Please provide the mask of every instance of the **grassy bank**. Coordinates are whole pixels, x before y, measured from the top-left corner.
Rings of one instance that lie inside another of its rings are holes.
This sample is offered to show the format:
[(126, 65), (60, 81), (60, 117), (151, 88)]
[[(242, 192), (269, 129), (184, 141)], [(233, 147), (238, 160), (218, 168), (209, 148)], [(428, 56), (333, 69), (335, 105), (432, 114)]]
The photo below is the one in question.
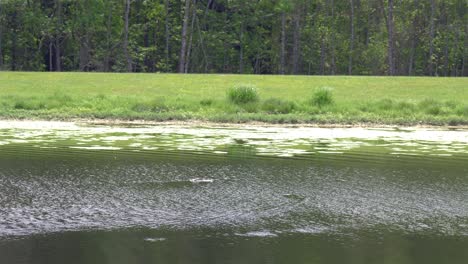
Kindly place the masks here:
[[(448, 125), (468, 124), (468, 78), (374, 77), (310, 76), (200, 75), (148, 74), (62, 73), (28, 73), (0, 72), (0, 118), (51, 119), (100, 118), (104, 119), (187, 120), (193, 119), (218, 122), (236, 122), (259, 121), (274, 123), (368, 123), (413, 125), (417, 124)], [(238, 102), (228, 95), (238, 85), (256, 90), (256, 99)]]

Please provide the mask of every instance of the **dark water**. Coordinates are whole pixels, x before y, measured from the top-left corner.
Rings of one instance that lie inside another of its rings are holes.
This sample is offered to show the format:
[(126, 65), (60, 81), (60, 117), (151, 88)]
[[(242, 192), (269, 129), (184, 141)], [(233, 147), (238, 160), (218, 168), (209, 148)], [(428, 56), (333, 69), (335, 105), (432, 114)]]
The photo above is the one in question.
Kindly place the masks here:
[(124, 130), (117, 128), (13, 128), (0, 129), (0, 263), (468, 263), (468, 133), (461, 131), (392, 132), (372, 133), (347, 138), (336, 134), (336, 130), (304, 131), (298, 135), (297, 130), (269, 131), (216, 129), (187, 131), (183, 129), (139, 128)]

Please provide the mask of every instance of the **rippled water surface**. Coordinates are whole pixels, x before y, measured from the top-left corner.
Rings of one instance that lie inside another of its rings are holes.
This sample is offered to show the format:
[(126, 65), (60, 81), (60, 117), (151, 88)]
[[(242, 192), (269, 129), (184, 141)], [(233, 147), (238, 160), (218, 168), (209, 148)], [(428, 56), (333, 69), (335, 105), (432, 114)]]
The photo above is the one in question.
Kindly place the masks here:
[(468, 132), (457, 130), (404, 129), (239, 127), (149, 126), (118, 127), (81, 125), (55, 122), (0, 122), (0, 263), (468, 263)]

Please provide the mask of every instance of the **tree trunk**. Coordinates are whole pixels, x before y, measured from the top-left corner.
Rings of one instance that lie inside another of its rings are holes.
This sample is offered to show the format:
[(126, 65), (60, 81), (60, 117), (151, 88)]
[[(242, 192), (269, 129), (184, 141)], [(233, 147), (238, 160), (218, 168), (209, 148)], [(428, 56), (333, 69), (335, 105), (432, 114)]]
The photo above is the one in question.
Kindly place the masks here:
[(260, 73), (259, 67), (259, 63), (258, 52), (255, 58), (254, 69), (254, 74), (256, 74)]
[(79, 61), (79, 71), (83, 71), (87, 70), (88, 65), (89, 61), (89, 44), (88, 33), (86, 33), (85, 36), (82, 37), (80, 42)]
[(106, 46), (107, 50), (105, 51), (105, 55), (103, 65), (103, 70), (107, 73), (110, 69), (110, 60), (112, 49), (111, 39), (112, 35), (112, 5), (110, 1), (108, 4), (108, 11), (106, 25)]
[[(205, 64), (204, 65), (204, 72), (207, 73), (209, 64), (208, 58), (201, 33), (200, 24), (200, 18), (199, 20), (197, 16), (197, 24), (198, 34), (200, 39), (200, 43), (202, 50)], [(210, 6), (214, 6), (214, 0), (208, 0), (207, 3), (204, 13), (203, 20), (203, 29), (207, 31), (207, 19), (206, 17)], [(223, 63), (224, 63), (225, 60), (225, 46), (223, 46)], [(224, 69), (224, 64), (223, 65), (223, 73), (225, 68)]]
[(190, 10), (190, 4), (191, 0), (185, 0), (184, 18), (183, 21), (182, 31), (181, 46), (179, 64), (179, 73), (184, 73), (185, 71), (186, 58), (187, 48), (187, 35), (189, 18)]
[(331, 21), (333, 21), (331, 25), (331, 54), (332, 58), (331, 65), (331, 74), (334, 75), (335, 75), (336, 71), (336, 59), (335, 40), (335, 30), (334, 26), (335, 26), (334, 20), (335, 22), (334, 13), (334, 9), (335, 7), (334, 2), (335, 1), (331, 0)]
[(17, 40), (17, 36), (15, 33), (12, 38), (11, 56), (11, 69), (12, 71), (16, 71), (17, 70), (16, 63), (16, 59), (17, 55), (16, 52)]
[[(3, 60), (2, 43), (3, 27), (3, 22), (2, 24), (0, 19), (0, 71), (2, 69), (3, 65)], [(0, 18), (2, 17), (2, 8), (1, 10), (2, 5), (0, 3)]]
[(214, 0), (208, 0), (207, 3), (204, 13), (203, 18), (203, 29), (206, 30), (207, 28), (207, 20), (206, 18), (209, 8), (212, 4)]
[(350, 46), (348, 68), (348, 74), (351, 75), (352, 75), (352, 65), (353, 61), (354, 43), (355, 36), (354, 23), (354, 1), (352, 0), (350, 0), (350, 8), (351, 14), (350, 19), (351, 27)]
[[(230, 50), (230, 43), (225, 39), (224, 38), (223, 45), (223, 72), (226, 73), (231, 71), (232, 67), (229, 67), (230, 63), (228, 62), (230, 62), (227, 52), (228, 54), (228, 50)], [(224, 24), (227, 25), (227, 16), (224, 16)]]
[(197, 27), (198, 35), (200, 43), (200, 46), (202, 51), (204, 63), (204, 71), (205, 73), (208, 72), (208, 67), (209, 63), (207, 54), (204, 43), (203, 38), (202, 34), (201, 36), (201, 31), (199, 19), (195, 16)]
[(53, 42), (51, 41), (49, 41), (49, 71), (53, 71)]
[(324, 38), (322, 35), (321, 39), (320, 52), (320, 75), (324, 75), (325, 65), (325, 47)]
[(131, 57), (129, 53), (128, 47), (129, 39), (128, 41), (129, 29), (129, 20), (130, 8), (131, 0), (126, 0), (125, 10), (124, 21), (124, 40), (123, 47), (127, 65), (127, 70), (128, 72), (132, 72), (132, 61)]
[(465, 70), (466, 58), (468, 43), (468, 37), (467, 39), (468, 33), (468, 27), (466, 26), (465, 25), (465, 30), (464, 41), (462, 57), (461, 73), (460, 76), (468, 76), (466, 75), (465, 74)]
[(365, 48), (367, 49), (369, 47), (370, 39), (370, 27), (372, 23), (370, 22), (371, 20), (371, 12), (368, 12), (367, 21), (365, 29)]
[(189, 43), (187, 51), (186, 63), (185, 66), (184, 73), (188, 73), (189, 69), (190, 59), (191, 54), (193, 37), (194, 29), (194, 24), (196, 16), (196, 0), (194, 0), (192, 7), (192, 12), (191, 25), (190, 34)]
[(467, 57), (463, 56), (462, 61), (461, 73), (460, 76), (465, 76), (465, 66), (466, 58)]
[[(411, 27), (411, 42), (409, 59), (408, 66), (408, 75), (410, 76), (413, 74), (414, 62), (415, 53), (417, 41), (417, 17), (415, 17)], [(417, 10), (418, 8), (419, 2), (418, 0), (414, 0), (414, 9)]]
[(388, 17), (387, 21), (388, 31), (388, 68), (389, 66), (388, 74), (392, 76), (395, 75), (394, 54), (394, 33), (393, 12), (393, 0), (388, 0)]
[(16, 49), (17, 45), (17, 30), (18, 32), (17, 25), (17, 12), (15, 9), (14, 11), (11, 18), (12, 24), (12, 29), (11, 29), (13, 33), (12, 36), (11, 55), (11, 70), (14, 71), (16, 70), (16, 61), (17, 53)]
[(223, 45), (223, 73), (227, 73), (228, 71), (228, 61), (227, 57), (228, 43), (224, 42)]
[(61, 70), (61, 56), (60, 45), (60, 41), (57, 35), (57, 38), (55, 40), (55, 68), (57, 72), (60, 72)]
[(57, 23), (57, 28), (55, 40), (55, 68), (58, 73), (62, 70), (61, 67), (61, 51), (60, 49), (61, 45), (60, 40), (61, 42), (61, 34), (60, 29), (62, 25), (62, 5), (61, 0), (56, 0)]
[[(452, 44), (453, 45), (452, 48), (453, 51), (456, 51), (459, 46), (460, 42), (461, 44), (463, 40), (461, 35), (461, 31), (459, 28), (457, 31), (456, 37), (457, 41), (453, 41)], [(459, 71), (458, 64), (459, 60), (457, 56), (455, 56), (455, 62), (450, 66), (452, 67), (451, 72), (451, 76), (456, 77), (458, 76), (458, 69)], [(464, 54), (463, 52), (462, 54)], [(463, 55), (462, 56), (463, 58)]]
[(449, 72), (449, 43), (447, 34), (446, 33), (445, 40), (444, 57), (444, 76), (448, 76)]
[(170, 35), (169, 16), (170, 0), (165, 0), (165, 12), (166, 10), (165, 19), (165, 58), (166, 66), (165, 64), (166, 69), (164, 70), (169, 71), (170, 68), (169, 65), (170, 43)]
[[(447, 8), (444, 4), (444, 10), (443, 15), (445, 32), (444, 37), (445, 44), (444, 51), (444, 76), (448, 76), (450, 74), (449, 63), (449, 47), (450, 43), (448, 33), (446, 32), (453, 32), (455, 31), (451, 29), (449, 25), (449, 18)], [(458, 41), (455, 34), (455, 38), (452, 42), (454, 43)]]
[(3, 59), (2, 44), (2, 29), (0, 24), (0, 71), (3, 66)]
[[(450, 72), (449, 65), (449, 44), (450, 46), (449, 38), (447, 32), (452, 32), (454, 31), (450, 29), (448, 23), (448, 15), (444, 12), (444, 23), (445, 29), (444, 44), (444, 76), (448, 76)], [(455, 38), (452, 42), (456, 42)]]
[(416, 45), (416, 37), (414, 32), (413, 35), (411, 42), (410, 53), (408, 65), (408, 75), (411, 76), (413, 72), (414, 62), (415, 53)]
[(243, 34), (244, 29), (243, 22), (242, 20), (241, 22), (240, 27), (240, 44), (239, 61), (239, 73), (242, 74), (244, 70), (243, 67)]
[(280, 58), (280, 69), (279, 73), (281, 74), (285, 74), (285, 60), (286, 40), (286, 17), (285, 12), (282, 12), (281, 17), (281, 39)]
[(292, 67), (292, 71), (293, 75), (298, 73), (300, 52), (300, 8), (296, 6), (296, 10), (294, 16), (294, 22), (293, 43), (293, 51), (292, 58), (293, 56)]
[(429, 46), (430, 44), (429, 51), (429, 62), (428, 60), (429, 65), (428, 70), (428, 74), (432, 76), (434, 75), (434, 67), (433, 63), (434, 47), (435, 26), (435, 10), (436, 6), (435, 5), (435, 0), (431, 0), (431, 7), (430, 26), (430, 41)]

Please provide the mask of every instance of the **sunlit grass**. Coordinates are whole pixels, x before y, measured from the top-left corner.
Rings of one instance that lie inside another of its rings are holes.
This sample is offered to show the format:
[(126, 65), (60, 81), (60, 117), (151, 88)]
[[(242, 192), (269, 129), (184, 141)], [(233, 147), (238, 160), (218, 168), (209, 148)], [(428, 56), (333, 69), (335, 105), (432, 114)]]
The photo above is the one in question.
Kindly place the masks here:
[[(52, 119), (95, 118), (164, 120), (181, 120), (194, 119), (221, 122), (237, 122), (258, 121), (278, 123), (358, 123), (455, 125), (460, 124), (468, 124), (468, 78), (376, 77), (312, 76), (214, 75), (139, 74), (71, 73), (48, 73), (0, 72), (0, 118), (29, 118)], [(233, 101), (229, 94), (236, 87), (242, 84), (255, 88), (255, 99), (239, 103)]]

